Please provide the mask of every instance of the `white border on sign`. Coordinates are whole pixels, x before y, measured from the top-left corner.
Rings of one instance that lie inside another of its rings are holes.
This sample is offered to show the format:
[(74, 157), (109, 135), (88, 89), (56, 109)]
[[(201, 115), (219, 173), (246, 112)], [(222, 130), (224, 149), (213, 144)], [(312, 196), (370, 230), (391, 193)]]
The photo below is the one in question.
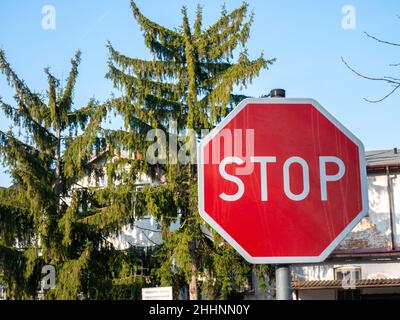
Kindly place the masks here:
[[(197, 158), (198, 168), (198, 204), (200, 216), (246, 259), (249, 263), (256, 264), (273, 264), (318, 263), (324, 261), (348, 234), (360, 221), (368, 213), (368, 200), (367, 177), (364, 146), (362, 142), (325, 109), (314, 99), (300, 98), (248, 98), (239, 103), (235, 109), (228, 115), (205, 137), (202, 140), (198, 146)], [(271, 104), (310, 104), (325, 116), (329, 120), (351, 140), (358, 146), (360, 167), (360, 181), (362, 201), (362, 210), (353, 220), (319, 256), (299, 256), (277, 257), (253, 257), (234, 239), (205, 211), (204, 204), (204, 166), (202, 163), (204, 146), (212, 139), (241, 111), (249, 104), (262, 104), (266, 105)]]

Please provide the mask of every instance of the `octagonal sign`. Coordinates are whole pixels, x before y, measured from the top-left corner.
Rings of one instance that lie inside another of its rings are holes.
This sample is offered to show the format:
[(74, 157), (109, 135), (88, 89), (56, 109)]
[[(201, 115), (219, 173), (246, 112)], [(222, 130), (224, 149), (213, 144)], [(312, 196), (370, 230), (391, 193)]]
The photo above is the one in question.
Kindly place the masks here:
[(198, 151), (199, 207), (200, 215), (209, 224), (250, 263), (310, 263), (323, 261), (366, 214), (368, 209), (366, 169), (363, 144), (316, 101), (309, 99), (245, 99), (224, 120), (201, 141)]

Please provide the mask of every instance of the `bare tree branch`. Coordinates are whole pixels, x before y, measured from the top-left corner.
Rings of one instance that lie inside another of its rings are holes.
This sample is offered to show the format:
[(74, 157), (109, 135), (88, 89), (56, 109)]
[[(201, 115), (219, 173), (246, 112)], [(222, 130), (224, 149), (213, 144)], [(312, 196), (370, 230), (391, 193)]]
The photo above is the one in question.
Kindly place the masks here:
[(343, 57), (341, 57), (342, 62), (346, 65), (345, 66), (355, 74), (360, 77), (364, 79), (375, 81), (379, 81), (384, 82), (390, 84), (394, 86), (394, 89), (392, 90), (386, 95), (382, 98), (377, 100), (371, 100), (364, 98), (365, 101), (372, 103), (378, 103), (383, 101), (389, 97), (397, 91), (400, 87), (400, 79), (392, 77), (387, 76), (381, 77), (372, 77), (364, 75), (360, 73), (353, 68), (347, 63)]
[(397, 78), (389, 76), (386, 76), (383, 78), (395, 81), (400, 81), (400, 78)]
[(345, 61), (343, 57), (341, 57), (342, 62), (346, 65), (346, 67), (358, 76), (365, 79), (375, 81), (383, 81), (388, 83), (397, 85), (400, 84), (398, 81), (394, 81), (388, 78), (391, 78), (389, 77), (372, 77), (364, 75), (360, 73), (353, 68)]
[[(343, 57), (340, 57), (342, 61), (348, 69), (358, 76), (364, 79), (383, 82), (390, 85), (393, 89), (383, 97), (377, 100), (371, 100), (364, 98), (365, 101), (372, 103), (378, 103), (383, 101), (389, 97), (397, 91), (400, 87), (400, 78), (398, 78), (391, 76), (375, 77), (367, 76), (359, 72), (352, 67), (347, 63)], [(380, 43), (386, 44), (391, 46), (400, 47), (400, 43), (397, 43), (380, 39), (364, 31), (364, 34), (368, 37)], [(400, 63), (389, 64), (390, 67), (399, 67)], [(400, 15), (396, 15), (397, 18), (400, 19)]]
[(394, 46), (400, 46), (400, 44), (398, 43), (391, 42), (382, 40), (378, 38), (373, 36), (366, 32), (363, 33), (365, 34), (370, 38), (371, 38), (380, 43), (386, 44)]
[(394, 86), (396, 87), (385, 96), (382, 98), (378, 100), (369, 100), (365, 98), (363, 99), (366, 101), (372, 103), (378, 103), (383, 101), (389, 97), (393, 94), (400, 88), (400, 84), (396, 86)]

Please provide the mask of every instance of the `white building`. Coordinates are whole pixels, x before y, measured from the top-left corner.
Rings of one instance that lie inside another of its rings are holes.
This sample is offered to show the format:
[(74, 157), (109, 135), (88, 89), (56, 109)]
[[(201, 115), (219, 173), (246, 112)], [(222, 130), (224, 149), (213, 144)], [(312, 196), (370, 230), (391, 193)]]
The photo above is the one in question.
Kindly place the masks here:
[(296, 265), (292, 267), (292, 285), (294, 299), (305, 300), (315, 300), (326, 299), (330, 300), (343, 299), (400, 299), (400, 154), (396, 148), (392, 150), (373, 151), (366, 154), (368, 178), (369, 214), (353, 230), (324, 263), (313, 265)]
[[(317, 299), (355, 299), (380, 298), (400, 298), (400, 154), (397, 149), (367, 152), (366, 157), (367, 163), (369, 198), (369, 215), (362, 220), (324, 263), (313, 265), (296, 265), (292, 267), (293, 289), (293, 297), (300, 300)], [(125, 226), (117, 235), (110, 239), (115, 247), (122, 250), (132, 246), (151, 247), (162, 243), (159, 227), (156, 221), (152, 217), (148, 216), (136, 221), (134, 225)], [(249, 279), (251, 283), (246, 299), (274, 299), (274, 287), (264, 290), (259, 289), (259, 278), (253, 274)], [(144, 175), (137, 180), (139, 184), (159, 183)], [(97, 182), (88, 177), (78, 184), (87, 186)], [(94, 159), (99, 167), (104, 165), (102, 157)], [(179, 227), (179, 219), (170, 227), (173, 231)]]
[[(353, 230), (324, 263), (311, 265), (292, 265), (292, 280), (293, 298), (299, 300), (372, 299), (400, 299), (400, 153), (395, 149), (393, 150), (373, 151), (366, 154), (367, 164), (369, 195), (369, 214)], [(110, 239), (115, 247), (122, 250), (132, 246), (151, 247), (162, 243), (159, 227), (155, 220), (149, 216), (138, 220), (132, 225), (123, 227), (119, 233)], [(246, 299), (274, 299), (274, 290), (273, 286), (266, 290), (260, 290), (258, 279), (253, 273)], [(91, 177), (87, 177), (78, 183), (83, 186), (91, 186), (100, 183)], [(156, 183), (144, 175), (138, 180), (138, 184)], [(100, 167), (105, 164), (101, 156), (94, 159)], [(179, 227), (179, 219), (170, 228), (175, 229)], [(4, 298), (4, 293), (0, 284), (0, 299)]]

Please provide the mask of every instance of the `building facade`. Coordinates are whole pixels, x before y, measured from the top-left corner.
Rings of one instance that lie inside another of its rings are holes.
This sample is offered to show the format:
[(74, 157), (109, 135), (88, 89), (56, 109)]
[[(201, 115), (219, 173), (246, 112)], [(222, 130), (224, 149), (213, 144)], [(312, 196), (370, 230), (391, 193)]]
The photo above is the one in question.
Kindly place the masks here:
[[(400, 154), (396, 148), (392, 150), (374, 151), (366, 153), (368, 180), (369, 213), (352, 231), (331, 255), (327, 260), (320, 264), (292, 266), (292, 280), (293, 298), (297, 300), (396, 299), (400, 299)], [(117, 249), (124, 250), (132, 246), (150, 248), (162, 243), (158, 222), (149, 216), (137, 220), (134, 224), (123, 227), (119, 233), (109, 239)], [(266, 289), (260, 283), (260, 278), (254, 274), (249, 274), (249, 287), (243, 289), (247, 291), (246, 299), (253, 300), (275, 299), (274, 283), (267, 281)], [(89, 176), (78, 183), (84, 186), (100, 186), (107, 181), (96, 181), (93, 177)], [(148, 176), (142, 176), (138, 181), (138, 186), (151, 183), (161, 183), (153, 181)], [(100, 167), (104, 166), (104, 159), (101, 157), (94, 159)], [(171, 226), (171, 230), (179, 229), (179, 219)], [(0, 284), (0, 299), (4, 299), (6, 295)]]
[(324, 263), (312, 265), (293, 265), (292, 270), (292, 286), (294, 299), (305, 300), (317, 300), (326, 299), (330, 300), (377, 299), (400, 299), (400, 155), (397, 149), (390, 150), (374, 151), (366, 153), (368, 180), (369, 213), (352, 231)]
[[(391, 150), (371, 151), (366, 153), (368, 185), (369, 211), (367, 215), (352, 231), (324, 263), (310, 265), (292, 265), (292, 277), (293, 299), (300, 300), (323, 300), (374, 299), (400, 299), (400, 152), (396, 149)], [(122, 250), (132, 246), (153, 246), (162, 243), (157, 222), (150, 217), (145, 217), (133, 225), (124, 227), (121, 231), (113, 240), (114, 245)], [(266, 288), (260, 284), (260, 278), (253, 273), (249, 278), (249, 285), (247, 289), (246, 299), (274, 299), (275, 294), (273, 282), (267, 284)], [(146, 177), (142, 177), (143, 183), (153, 183)], [(175, 229), (179, 227), (179, 220), (170, 229)]]

